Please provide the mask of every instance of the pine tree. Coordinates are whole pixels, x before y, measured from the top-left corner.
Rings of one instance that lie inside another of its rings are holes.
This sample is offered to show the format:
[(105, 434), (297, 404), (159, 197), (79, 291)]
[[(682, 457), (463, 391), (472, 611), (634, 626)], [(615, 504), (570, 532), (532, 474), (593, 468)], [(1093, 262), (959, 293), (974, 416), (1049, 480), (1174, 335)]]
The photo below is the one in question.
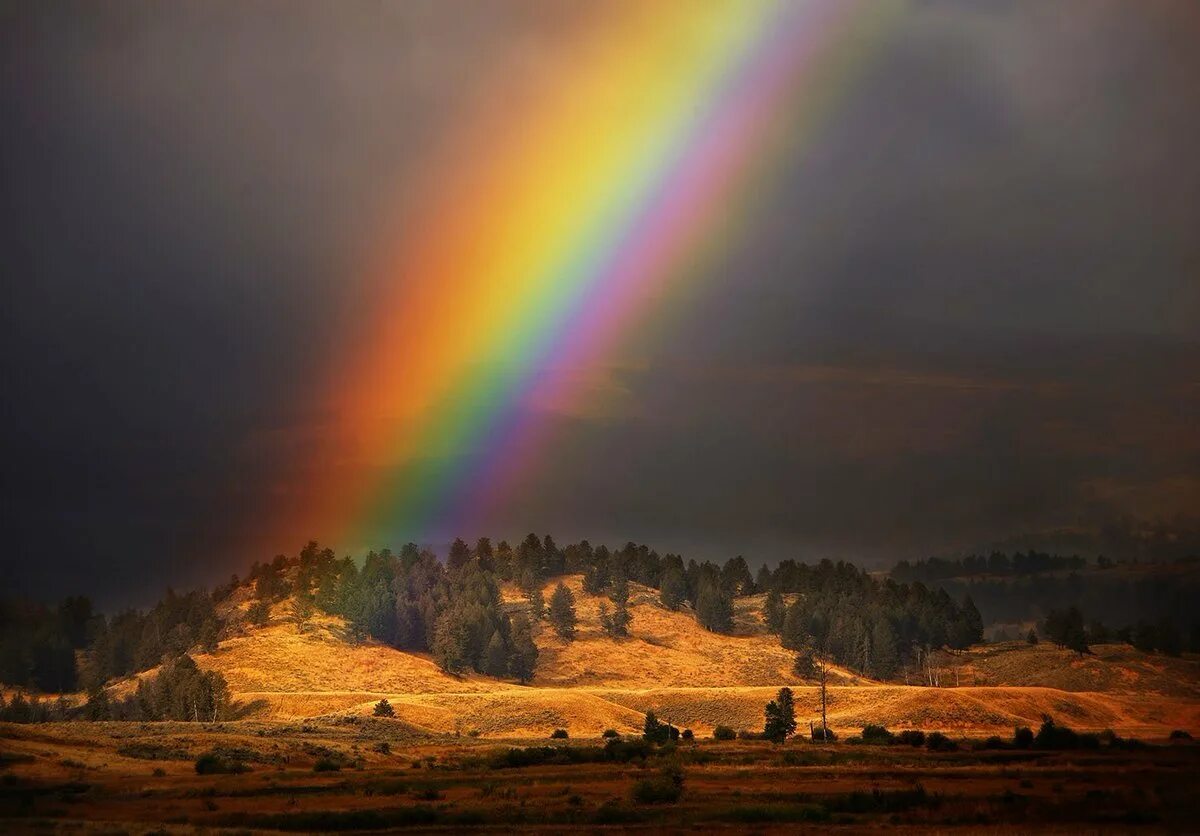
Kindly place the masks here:
[(809, 626), (809, 616), (801, 600), (797, 599), (787, 609), (781, 632), (781, 643), (784, 648), (798, 651), (805, 647), (810, 641)]
[(678, 610), (687, 596), (687, 585), (683, 574), (678, 568), (670, 568), (664, 574), (661, 581), (660, 598), (663, 605), (671, 610)]
[(395, 711), (386, 698), (384, 698), (374, 705), (373, 716), (380, 717), (386, 717), (390, 718), (395, 716)]
[(451, 546), (447, 560), (447, 568), (451, 573), (461, 571), (470, 562), (471, 556), (471, 550), (467, 543), (460, 538), (456, 538)]
[(495, 629), (484, 651), (482, 662), (483, 672), (493, 677), (503, 677), (507, 673), (509, 652), (499, 631)]
[(729, 596), (720, 588), (714, 584), (706, 584), (700, 591), (697, 599), (696, 608), (697, 618), (700, 624), (706, 629), (713, 632), (728, 632), (732, 627), (732, 602)]
[(983, 620), (970, 595), (966, 595), (962, 607), (961, 616), (954, 632), (954, 646), (958, 649), (964, 649), (981, 641), (983, 637)]
[(431, 650), (435, 661), (445, 671), (456, 675), (470, 666), (471, 660), (469, 653), (469, 636), (461, 608), (455, 607), (444, 612), (438, 617), (434, 631), (434, 637)]
[(767, 594), (763, 610), (764, 622), (769, 633), (778, 634), (782, 632), (786, 615), (786, 610), (782, 596), (778, 590), (772, 587)]
[(886, 679), (894, 675), (899, 664), (899, 656), (897, 651), (895, 634), (887, 618), (880, 618), (875, 624), (871, 632), (871, 642), (873, 654), (873, 672), (876, 677)]
[(545, 614), (545, 606), (543, 593), (539, 584), (530, 591), (528, 598), (531, 618), (535, 621), (541, 621)]
[(643, 730), (643, 738), (651, 743), (664, 744), (671, 739), (671, 733), (673, 728), (670, 723), (664, 723), (658, 720), (653, 711), (648, 711), (645, 716)]
[(782, 743), (795, 732), (796, 726), (793, 695), (790, 689), (785, 687), (780, 689), (775, 700), (768, 703), (765, 709), (764, 737), (777, 743)]
[(628, 636), (628, 628), (631, 618), (628, 607), (629, 593), (629, 586), (626, 580), (621, 578), (614, 581), (611, 594), (614, 609), (606, 630), (612, 637), (623, 637)]
[(560, 581), (552, 594), (549, 610), (549, 619), (556, 633), (562, 638), (572, 640), (575, 636), (577, 619), (574, 607), (574, 598), (571, 591)]
[(511, 623), (511, 637), (508, 662), (508, 670), (511, 675), (523, 684), (531, 680), (535, 672), (538, 655), (538, 649), (533, 641), (530, 624), (523, 616), (515, 615)]
[(490, 538), (484, 537), (480, 537), (474, 549), (474, 554), (480, 570), (490, 572), (495, 570), (494, 552)]
[(608, 583), (607, 572), (607, 567), (594, 564), (591, 564), (585, 569), (583, 577), (582, 586), (583, 591), (590, 595), (599, 595)]

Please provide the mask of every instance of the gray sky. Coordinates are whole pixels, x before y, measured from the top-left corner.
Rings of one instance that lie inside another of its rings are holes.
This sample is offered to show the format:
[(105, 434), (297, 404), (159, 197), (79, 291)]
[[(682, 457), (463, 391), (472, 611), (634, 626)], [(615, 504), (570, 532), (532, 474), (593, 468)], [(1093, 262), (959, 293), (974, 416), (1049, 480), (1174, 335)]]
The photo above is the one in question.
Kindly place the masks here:
[[(1200, 139), (1200, 15), (1194, 2), (909, 2), (848, 94), (813, 139), (790, 150), (773, 188), (756, 200), (744, 232), (696, 275), (684, 309), (644, 320), (604, 367), (588, 370), (604, 393), (602, 415), (560, 415), (546, 464), (483, 525), (498, 538), (548, 531), (558, 539), (635, 540), (701, 557), (898, 559), (984, 546), (1009, 537), (1065, 529), (1093, 530), (1124, 514), (1195, 527), (1200, 500)], [(210, 583), (268, 554), (247, 553), (242, 535), (259, 522), (270, 487), (295, 451), (260, 441), (309, 424), (317, 375), (365, 290), (358, 282), (370, 226), (450, 128), (457, 103), (486, 83), (505, 96), (506, 80), (570, 61), (579, 5), (531, 3), (6, 3), (0, 4), (0, 236), (5, 302), (0, 308), (4, 400), (3, 581), (38, 596), (91, 590), (107, 601), (138, 601), (167, 584)]]

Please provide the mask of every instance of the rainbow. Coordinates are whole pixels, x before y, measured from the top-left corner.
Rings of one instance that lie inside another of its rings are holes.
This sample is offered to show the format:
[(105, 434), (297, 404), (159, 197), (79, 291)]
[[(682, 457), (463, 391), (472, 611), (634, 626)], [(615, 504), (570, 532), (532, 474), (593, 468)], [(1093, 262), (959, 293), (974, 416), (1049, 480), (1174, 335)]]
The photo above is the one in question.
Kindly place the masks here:
[(599, 5), (587, 15), (568, 73), (528, 90), (521, 113), (511, 113), (481, 92), (446, 141), (426, 180), (410, 189), (421, 196), (381, 231), (370, 305), (375, 320), (347, 326), (347, 353), (335, 362), (325, 403), (327, 475), (308, 502), (289, 507), (280, 525), (290, 539), (315, 535), (354, 549), (470, 532), (471, 522), (536, 466), (551, 422), (531, 417), (530, 399), (582, 406), (589, 389), (570, 374), (545, 374), (603, 363), (632, 325), (676, 295), (697, 265), (736, 235), (745, 205), (763, 192), (776, 165), (797, 152), (848, 86), (847, 79), (872, 45), (891, 4), (874, 0), (706, 1)]

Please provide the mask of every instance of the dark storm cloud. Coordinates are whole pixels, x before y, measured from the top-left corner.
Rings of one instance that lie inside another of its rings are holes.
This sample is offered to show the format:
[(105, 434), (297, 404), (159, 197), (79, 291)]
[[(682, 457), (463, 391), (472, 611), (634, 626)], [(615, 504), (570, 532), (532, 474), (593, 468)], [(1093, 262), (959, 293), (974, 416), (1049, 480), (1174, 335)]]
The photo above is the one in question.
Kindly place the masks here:
[[(745, 239), (690, 282), (685, 308), (643, 321), (613, 368), (568, 371), (595, 376), (605, 409), (557, 418), (557, 442), (526, 490), (488, 522), (504, 537), (531, 527), (558, 535), (645, 539), (702, 554), (890, 556), (964, 547), (1026, 531), (1096, 525), (1115, 515), (1170, 516), (1200, 499), (1200, 222), (1197, 13), (1185, 2), (911, 3), (810, 142), (794, 149), (772, 191), (756, 202)], [(487, 79), (501, 98), (506, 75), (549, 71), (571, 51), (569, 4), (7, 4), (0, 10), (0, 245), (3, 249), (4, 581), (38, 593), (90, 588), (114, 600), (133, 600), (168, 582), (210, 581), (248, 561), (233, 533), (252, 528), (274, 483), (321, 422), (310, 397), (365, 291), (355, 280), (373, 229), (411, 173), (405, 167), (437, 144), (458, 103)]]

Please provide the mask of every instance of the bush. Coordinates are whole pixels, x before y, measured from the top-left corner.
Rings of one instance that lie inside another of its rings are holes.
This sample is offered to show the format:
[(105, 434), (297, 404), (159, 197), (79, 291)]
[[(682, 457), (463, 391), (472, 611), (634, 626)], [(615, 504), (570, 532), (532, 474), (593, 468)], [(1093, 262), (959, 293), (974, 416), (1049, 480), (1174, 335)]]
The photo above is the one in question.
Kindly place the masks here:
[(562, 728), (558, 728), (553, 731), (550, 736), (551, 739), (569, 739), (569, 734), (567, 730)]
[(737, 732), (737, 738), (740, 740), (761, 740), (766, 739), (763, 733), (743, 729)]
[(893, 740), (893, 734), (881, 725), (873, 725), (869, 724), (863, 727), (861, 738), (863, 743), (881, 745), (890, 744)]
[(248, 609), (246, 615), (248, 621), (257, 626), (262, 626), (267, 624), (270, 618), (270, 606), (268, 602), (260, 600), (251, 605)]
[(916, 747), (920, 747), (925, 745), (925, 735), (923, 731), (919, 730), (902, 730), (894, 739), (894, 743)]
[(1189, 741), (1193, 740), (1193, 736), (1185, 730), (1177, 729), (1171, 732), (1168, 739), (1175, 741)]
[(926, 740), (926, 747), (929, 751), (944, 752), (954, 751), (958, 749), (957, 744), (952, 740), (940, 732), (935, 731), (927, 735)]
[(731, 727), (719, 725), (714, 728), (713, 735), (714, 739), (718, 740), (727, 741), (736, 739), (737, 735), (735, 731)]
[(1132, 738), (1122, 738), (1110, 729), (1107, 729), (1098, 736), (1099, 740), (1114, 749), (1129, 750), (1139, 750), (1147, 748), (1147, 744), (1139, 740)]
[(677, 767), (665, 767), (654, 778), (644, 779), (635, 783), (632, 792), (633, 802), (640, 804), (657, 804), (674, 803), (679, 799), (683, 788), (683, 772)]
[(980, 744), (978, 748), (989, 750), (998, 750), (1008, 748), (1010, 744), (999, 736), (995, 735), (989, 737)]
[(605, 730), (602, 734), (602, 739), (608, 739), (619, 738), (620, 734), (614, 729), (609, 728)]
[(811, 730), (811, 740), (815, 742), (836, 742), (838, 737), (832, 729), (824, 729), (814, 725)]
[(682, 733), (682, 740), (690, 742), (694, 741), (695, 736), (693, 731), (689, 728), (690, 729), (684, 729)]
[(1032, 747), (1034, 742), (1034, 735), (1031, 729), (1027, 727), (1017, 727), (1014, 731), (1013, 744), (1015, 748), (1022, 749), (1028, 749)]
[(1057, 750), (1082, 748), (1093, 749), (1099, 747), (1099, 737), (1094, 734), (1080, 734), (1065, 726), (1059, 726), (1054, 723), (1053, 719), (1045, 715), (1040, 729), (1033, 741), (1034, 748), (1040, 749)]
[(313, 768), (313, 772), (321, 772), (340, 771), (342, 767), (340, 763), (330, 758), (321, 758), (316, 761)]
[(239, 774), (248, 771), (247, 767), (242, 762), (225, 758), (218, 754), (210, 751), (198, 757), (195, 762), (195, 771), (200, 775), (221, 774)]
[(374, 705), (373, 716), (378, 717), (386, 717), (390, 718), (395, 716), (395, 711), (386, 698), (384, 698)]
[(614, 738), (607, 741), (602, 753), (605, 760), (627, 762), (637, 759), (644, 759), (653, 753), (653, 747), (650, 742), (642, 739), (623, 740), (619, 738)]

